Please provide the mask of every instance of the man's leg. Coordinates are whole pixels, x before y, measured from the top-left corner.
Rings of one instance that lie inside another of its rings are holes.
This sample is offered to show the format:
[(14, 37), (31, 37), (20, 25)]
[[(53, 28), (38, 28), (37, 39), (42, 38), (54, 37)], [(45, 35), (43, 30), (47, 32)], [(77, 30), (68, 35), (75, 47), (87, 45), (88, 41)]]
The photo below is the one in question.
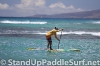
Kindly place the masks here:
[(52, 40), (50, 35), (50, 37), (46, 36), (46, 38), (48, 42), (47, 48), (48, 50), (50, 46), (50, 50), (52, 50)]
[(49, 45), (50, 45), (48, 41), (47, 49), (49, 49)]
[(52, 41), (48, 43), (50, 43), (50, 50), (54, 50), (52, 48)]

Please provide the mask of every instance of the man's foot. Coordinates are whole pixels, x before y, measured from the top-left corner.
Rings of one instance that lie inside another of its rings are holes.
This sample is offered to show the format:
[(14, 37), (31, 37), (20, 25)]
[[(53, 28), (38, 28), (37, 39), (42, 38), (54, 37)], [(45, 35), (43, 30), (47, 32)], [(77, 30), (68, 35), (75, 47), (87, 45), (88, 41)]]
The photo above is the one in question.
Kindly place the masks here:
[(51, 47), (50, 50), (53, 50)]

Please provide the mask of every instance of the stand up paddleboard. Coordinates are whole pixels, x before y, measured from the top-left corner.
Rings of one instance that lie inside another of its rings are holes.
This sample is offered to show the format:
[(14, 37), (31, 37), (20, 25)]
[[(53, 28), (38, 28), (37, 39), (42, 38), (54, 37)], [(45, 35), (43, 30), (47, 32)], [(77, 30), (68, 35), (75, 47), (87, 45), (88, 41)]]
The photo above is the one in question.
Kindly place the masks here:
[(78, 49), (57, 49), (49, 50), (51, 49), (46, 49), (34, 48), (29, 48), (26, 50), (45, 50), (53, 52), (66, 52), (73, 51), (80, 52), (80, 50)]

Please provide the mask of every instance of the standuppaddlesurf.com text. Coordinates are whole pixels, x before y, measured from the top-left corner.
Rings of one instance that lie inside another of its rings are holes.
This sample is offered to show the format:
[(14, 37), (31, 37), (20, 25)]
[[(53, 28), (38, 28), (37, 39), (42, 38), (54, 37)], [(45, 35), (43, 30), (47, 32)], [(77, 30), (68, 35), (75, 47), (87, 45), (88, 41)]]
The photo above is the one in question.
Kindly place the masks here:
[(27, 61), (23, 61), (22, 59), (22, 61), (10, 59), (8, 60), (3, 59), (1, 60), (0, 61), (0, 65), (6, 65), (4, 66), (8, 65), (8, 66), (12, 65), (17, 66), (15, 65), (19, 66), (28, 65), (26, 66), (33, 65), (37, 66), (44, 65), (67, 65), (65, 66), (70, 65), (70, 66), (77, 65), (96, 65), (100, 66), (100, 60), (92, 61), (87, 61), (84, 59), (77, 61), (73, 59), (68, 60), (62, 59), (57, 60), (57, 59), (52, 60), (52, 61), (44, 59), (40, 60), (34, 59), (28, 59)]

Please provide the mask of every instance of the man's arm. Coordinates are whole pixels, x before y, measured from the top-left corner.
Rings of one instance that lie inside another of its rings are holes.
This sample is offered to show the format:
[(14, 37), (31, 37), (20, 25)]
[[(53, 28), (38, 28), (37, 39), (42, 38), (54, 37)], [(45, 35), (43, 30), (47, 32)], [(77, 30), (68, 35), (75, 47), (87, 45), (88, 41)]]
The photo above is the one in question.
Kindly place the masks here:
[(54, 35), (57, 40), (60, 41), (57, 36), (56, 34)]
[(62, 29), (56, 30), (56, 32), (58, 32), (63, 31), (63, 27)]
[[(60, 41), (57, 36), (55, 32), (54, 34), (55, 38), (59, 41)], [(63, 30), (64, 29), (58, 29), (60, 30), (56, 30), (56, 32), (59, 32)]]
[(59, 30), (59, 31), (63, 31), (63, 28)]

